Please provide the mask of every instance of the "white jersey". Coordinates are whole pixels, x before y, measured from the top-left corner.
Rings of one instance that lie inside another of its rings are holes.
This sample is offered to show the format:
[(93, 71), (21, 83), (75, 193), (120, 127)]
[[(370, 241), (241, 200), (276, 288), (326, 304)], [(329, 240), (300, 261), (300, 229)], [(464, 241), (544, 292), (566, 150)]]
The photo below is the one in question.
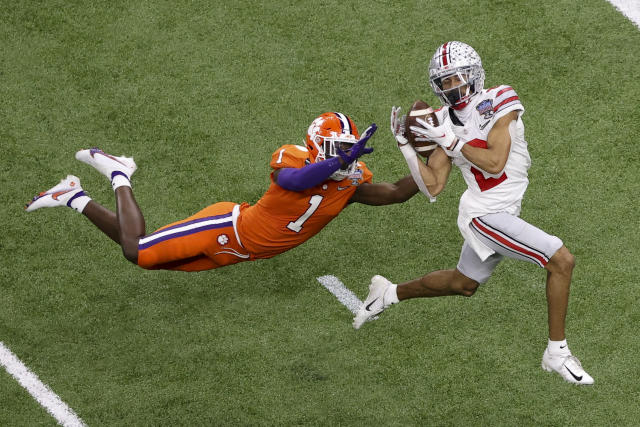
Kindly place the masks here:
[(521, 201), (528, 185), (528, 172), (531, 162), (524, 136), (524, 127), (521, 117), (524, 109), (515, 91), (509, 86), (504, 85), (484, 90), (475, 96), (470, 104), (463, 109), (454, 112), (461, 126), (456, 125), (456, 120), (451, 120), (448, 107), (436, 112), (441, 123), (445, 120), (450, 121), (455, 135), (466, 143), (476, 147), (487, 148), (488, 135), (497, 120), (511, 111), (519, 111), (518, 120), (511, 123), (509, 127), (511, 138), (510, 152), (504, 170), (497, 174), (490, 174), (480, 169), (461, 155), (451, 160), (461, 171), (468, 188), (461, 197), (459, 207), (458, 226), (462, 235), (483, 261), (494, 252), (476, 238), (468, 226), (472, 219), (486, 214), (504, 212), (518, 216), (521, 208)]

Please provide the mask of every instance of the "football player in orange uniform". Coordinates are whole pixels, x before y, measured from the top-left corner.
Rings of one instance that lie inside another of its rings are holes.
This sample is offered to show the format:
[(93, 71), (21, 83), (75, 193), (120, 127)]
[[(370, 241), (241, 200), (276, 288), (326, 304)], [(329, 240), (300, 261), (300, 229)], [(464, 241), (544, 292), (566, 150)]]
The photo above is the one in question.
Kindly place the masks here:
[(137, 167), (132, 158), (112, 156), (96, 148), (76, 152), (77, 159), (94, 167), (111, 181), (116, 197), (116, 212), (112, 211), (95, 202), (84, 193), (77, 177), (70, 175), (53, 188), (38, 195), (27, 205), (26, 210), (31, 211), (44, 207), (68, 206), (82, 213), (103, 232), (121, 246), (125, 258), (143, 268), (195, 271), (212, 269), (254, 259), (269, 258), (298, 246), (316, 234), (353, 201), (374, 206), (405, 202), (419, 190), (410, 175), (394, 183), (372, 183), (372, 173), (358, 157), (374, 151), (365, 145), (376, 129), (375, 124), (368, 128), (361, 138), (352, 119), (341, 113), (327, 112), (314, 119), (307, 132), (305, 145), (283, 145), (272, 154), (270, 165), (272, 169), (270, 189), (254, 204), (225, 202), (216, 203), (185, 219), (165, 226), (150, 234), (146, 234), (144, 219), (132, 192), (130, 180)]

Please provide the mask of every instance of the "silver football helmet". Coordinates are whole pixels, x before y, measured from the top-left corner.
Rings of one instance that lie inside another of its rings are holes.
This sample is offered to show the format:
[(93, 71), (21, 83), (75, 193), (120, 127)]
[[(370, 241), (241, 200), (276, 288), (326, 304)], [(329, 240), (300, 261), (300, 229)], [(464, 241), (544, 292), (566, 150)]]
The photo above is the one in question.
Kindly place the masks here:
[[(485, 75), (480, 56), (470, 45), (457, 41), (449, 41), (438, 47), (429, 64), (429, 80), (435, 95), (439, 97), (443, 104), (459, 109), (467, 105), (472, 97), (483, 90)], [(453, 87), (444, 87), (443, 80), (456, 75), (458, 84)]]

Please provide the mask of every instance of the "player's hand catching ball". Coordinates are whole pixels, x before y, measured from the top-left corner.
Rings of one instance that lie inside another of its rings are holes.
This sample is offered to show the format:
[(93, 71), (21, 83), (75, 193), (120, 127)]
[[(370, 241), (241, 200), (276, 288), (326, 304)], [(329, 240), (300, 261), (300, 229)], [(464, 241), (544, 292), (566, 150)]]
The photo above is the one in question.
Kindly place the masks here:
[(426, 121), (417, 117), (416, 122), (421, 126), (411, 126), (410, 129), (418, 138), (425, 138), (425, 140), (432, 141), (442, 147), (449, 156), (453, 156), (458, 154), (464, 145), (454, 133), (449, 122), (447, 121), (437, 126), (433, 126)]
[(391, 110), (390, 125), (392, 133), (399, 147), (408, 143), (408, 140), (405, 136), (405, 124), (406, 116), (399, 117), (401, 107), (393, 106)]

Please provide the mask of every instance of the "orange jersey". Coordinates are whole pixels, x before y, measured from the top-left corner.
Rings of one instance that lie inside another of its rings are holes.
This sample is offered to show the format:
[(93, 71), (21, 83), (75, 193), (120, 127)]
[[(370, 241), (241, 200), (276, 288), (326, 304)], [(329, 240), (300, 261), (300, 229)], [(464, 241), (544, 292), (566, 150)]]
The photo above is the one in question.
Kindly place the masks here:
[[(237, 223), (237, 229), (241, 244), (254, 258), (269, 258), (286, 251), (301, 244), (316, 234), (343, 210), (359, 185), (372, 182), (372, 173), (363, 162), (358, 162), (357, 172), (341, 181), (328, 180), (312, 188), (298, 192), (281, 188), (274, 180), (272, 171), (270, 188), (255, 205), (249, 206), (243, 204)], [(300, 168), (315, 161), (305, 147), (294, 145), (284, 145), (272, 154), (270, 165), (275, 170), (282, 168)]]
[[(216, 203), (185, 219), (169, 224), (140, 239), (138, 243), (138, 264), (145, 269), (164, 269), (188, 271), (198, 271), (216, 268), (259, 258), (269, 258), (299, 245), (317, 233), (344, 209), (359, 184), (372, 181), (372, 173), (359, 161), (357, 173), (341, 181), (328, 180), (317, 186), (301, 192), (286, 190), (275, 183), (272, 172), (270, 188), (255, 205), (222, 202)], [(313, 162), (306, 148), (287, 144), (272, 155), (271, 166), (274, 170), (287, 167), (299, 168)]]

